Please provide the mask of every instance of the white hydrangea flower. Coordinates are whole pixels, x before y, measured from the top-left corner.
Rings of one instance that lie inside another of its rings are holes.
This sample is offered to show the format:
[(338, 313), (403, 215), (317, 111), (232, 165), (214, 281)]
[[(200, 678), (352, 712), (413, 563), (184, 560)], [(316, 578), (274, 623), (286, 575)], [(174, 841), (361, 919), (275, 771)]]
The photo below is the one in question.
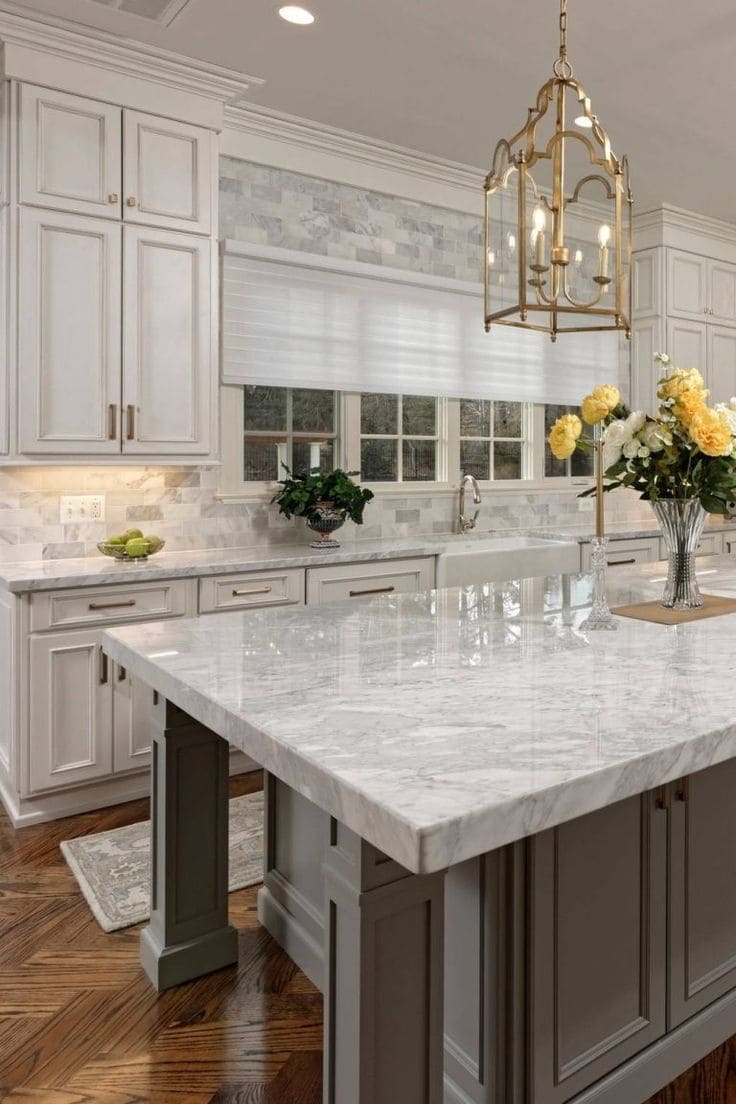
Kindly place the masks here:
[(623, 447), (623, 455), (628, 459), (634, 459), (639, 455), (640, 443), (636, 438), (633, 438), (626, 442)]
[(626, 424), (632, 435), (636, 435), (646, 423), (646, 414), (641, 411), (632, 411), (626, 419)]
[(653, 353), (653, 359), (658, 362), (663, 369), (671, 364), (671, 359), (668, 354), (659, 352)]
[(730, 405), (735, 401), (731, 399), (731, 404), (727, 405), (723, 403), (716, 404), (715, 410), (722, 415), (723, 415), (729, 427), (732, 436), (736, 436), (736, 406)]
[(662, 431), (655, 421), (645, 423), (640, 434), (640, 438), (644, 446), (648, 448), (652, 454), (663, 450), (664, 444), (662, 438)]
[(646, 445), (642, 445), (638, 448), (637, 457), (641, 459), (645, 459), (649, 458), (650, 454), (650, 450)]

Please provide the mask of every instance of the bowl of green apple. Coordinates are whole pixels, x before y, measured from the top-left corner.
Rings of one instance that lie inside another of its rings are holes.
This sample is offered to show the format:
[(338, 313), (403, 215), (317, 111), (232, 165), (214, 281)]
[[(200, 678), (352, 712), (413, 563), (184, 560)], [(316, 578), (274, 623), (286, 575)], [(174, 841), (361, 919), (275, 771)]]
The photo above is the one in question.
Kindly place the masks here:
[(133, 562), (145, 561), (148, 557), (155, 554), (164, 548), (165, 542), (155, 535), (145, 536), (140, 529), (132, 528), (119, 535), (115, 535), (102, 542), (98, 543), (97, 547), (102, 554), (122, 561)]

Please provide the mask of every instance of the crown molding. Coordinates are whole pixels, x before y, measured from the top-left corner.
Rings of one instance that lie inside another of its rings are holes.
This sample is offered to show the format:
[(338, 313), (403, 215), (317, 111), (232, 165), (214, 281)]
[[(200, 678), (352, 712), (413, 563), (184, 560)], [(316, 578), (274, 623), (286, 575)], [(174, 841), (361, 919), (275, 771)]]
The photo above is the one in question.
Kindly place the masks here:
[(657, 235), (660, 240), (652, 244), (678, 244), (672, 238), (682, 239), (684, 235), (692, 235), (733, 246), (736, 239), (736, 224), (668, 204), (663, 204), (635, 215), (634, 222), (634, 233), (650, 238)]
[(28, 10), (6, 0), (0, 3), (0, 40), (6, 47), (15, 47), (64, 59), (70, 62), (94, 66), (131, 78), (143, 79), (189, 95), (194, 95), (223, 104), (241, 101), (251, 89), (264, 83), (262, 79), (146, 44), (56, 17), (39, 13), (29, 16)]

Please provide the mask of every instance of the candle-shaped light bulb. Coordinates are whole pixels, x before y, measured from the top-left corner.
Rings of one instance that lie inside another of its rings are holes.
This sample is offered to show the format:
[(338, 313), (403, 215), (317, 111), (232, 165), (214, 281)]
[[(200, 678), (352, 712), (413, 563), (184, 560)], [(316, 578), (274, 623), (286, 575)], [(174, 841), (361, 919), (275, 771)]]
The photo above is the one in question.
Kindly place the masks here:
[(610, 226), (606, 224), (602, 224), (599, 229), (598, 235), (599, 249), (599, 276), (603, 278), (608, 278), (609, 247), (608, 248), (611, 235), (611, 230)]
[(583, 259), (583, 253), (581, 249), (577, 249), (574, 256), (574, 260), (576, 265), (578, 266), (582, 265)]
[(533, 227), (530, 238), (534, 253), (534, 264), (539, 267), (544, 267), (545, 263), (545, 241), (546, 219), (545, 213), (542, 207), (538, 205), (534, 208), (532, 219), (533, 223)]

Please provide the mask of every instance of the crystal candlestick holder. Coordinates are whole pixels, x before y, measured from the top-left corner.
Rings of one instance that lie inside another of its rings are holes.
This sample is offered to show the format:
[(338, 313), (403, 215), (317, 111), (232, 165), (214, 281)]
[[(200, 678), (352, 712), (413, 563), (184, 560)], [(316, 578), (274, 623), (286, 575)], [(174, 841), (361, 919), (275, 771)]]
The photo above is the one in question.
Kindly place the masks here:
[(592, 542), (592, 548), (593, 598), (590, 612), (587, 618), (581, 623), (580, 628), (584, 630), (618, 630), (619, 624), (609, 609), (606, 597), (605, 583), (607, 563), (607, 557), (606, 553), (607, 543), (606, 538), (595, 538)]

